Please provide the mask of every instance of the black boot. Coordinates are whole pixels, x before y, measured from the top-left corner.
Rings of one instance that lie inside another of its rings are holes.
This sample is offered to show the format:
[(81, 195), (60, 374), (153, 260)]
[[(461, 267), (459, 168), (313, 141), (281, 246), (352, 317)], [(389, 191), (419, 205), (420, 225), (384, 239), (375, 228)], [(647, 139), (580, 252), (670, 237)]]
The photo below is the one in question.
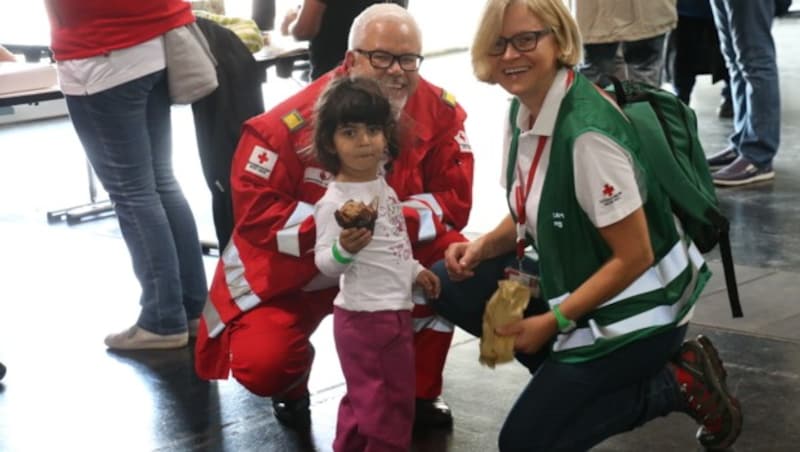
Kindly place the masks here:
[(281, 399), (273, 397), (272, 402), (273, 414), (278, 421), (285, 426), (294, 430), (304, 430), (309, 428), (311, 423), (310, 414), (310, 398), (308, 392), (304, 396), (299, 399)]
[(453, 423), (453, 418), (450, 408), (441, 396), (434, 399), (416, 399), (416, 410), (414, 424), (415, 428), (425, 429), (440, 428), (451, 428)]

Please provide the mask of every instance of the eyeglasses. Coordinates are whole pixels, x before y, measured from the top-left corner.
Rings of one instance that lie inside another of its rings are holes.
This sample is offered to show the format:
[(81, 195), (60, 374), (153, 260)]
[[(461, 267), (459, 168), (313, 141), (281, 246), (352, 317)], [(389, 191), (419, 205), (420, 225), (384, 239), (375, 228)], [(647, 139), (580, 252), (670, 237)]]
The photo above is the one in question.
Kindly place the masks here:
[(412, 53), (397, 55), (385, 51), (379, 50), (368, 51), (361, 49), (355, 49), (356, 52), (367, 56), (372, 67), (376, 69), (388, 69), (397, 61), (401, 69), (408, 72), (417, 71), (419, 68), (424, 57), (420, 55)]
[(515, 50), (519, 52), (527, 52), (535, 50), (540, 38), (552, 32), (551, 28), (540, 30), (521, 32), (514, 35), (509, 38), (499, 37), (489, 49), (488, 54), (490, 56), (500, 56), (505, 53), (509, 42)]

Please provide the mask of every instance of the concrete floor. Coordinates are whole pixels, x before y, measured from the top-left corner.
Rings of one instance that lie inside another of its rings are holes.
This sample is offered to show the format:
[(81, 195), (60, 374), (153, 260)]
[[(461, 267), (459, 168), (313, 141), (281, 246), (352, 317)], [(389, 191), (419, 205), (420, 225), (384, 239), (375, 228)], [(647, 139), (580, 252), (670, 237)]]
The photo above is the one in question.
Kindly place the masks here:
[[(127, 327), (137, 314), (138, 289), (114, 218), (74, 226), (46, 224), (45, 212), (87, 201), (83, 153), (67, 118), (59, 118), (0, 127), (0, 236), (5, 239), (0, 267), (4, 289), (0, 311), (0, 360), (10, 368), (0, 387), (0, 451), (327, 451), (333, 438), (337, 405), (344, 388), (327, 320), (313, 337), (318, 356), (311, 378), (313, 428), (308, 435), (298, 435), (282, 427), (272, 418), (269, 401), (248, 393), (236, 381), (204, 382), (194, 377), (191, 350), (119, 354), (106, 351), (101, 339), (109, 332)], [(717, 345), (729, 371), (729, 385), (739, 397), (745, 413), (745, 427), (735, 450), (751, 452), (794, 451), (800, 440), (800, 299), (800, 208), (795, 196), (800, 190), (800, 61), (790, 55), (799, 42), (800, 19), (784, 19), (775, 24), (782, 89), (782, 144), (775, 163), (776, 181), (717, 192), (733, 226), (732, 242), (745, 318), (731, 320), (717, 254), (707, 255), (716, 274), (699, 303), (691, 332), (707, 334)], [(413, 451), (496, 451), (496, 436), (504, 416), (528, 378), (525, 369), (514, 363), (490, 370), (477, 364), (478, 340), (458, 331), (445, 370), (445, 395), (455, 414), (454, 431), (415, 435)], [(471, 76), (468, 55), (462, 52), (425, 60), (423, 75), (453, 92), (471, 115), (466, 126), (476, 155), (476, 201), (468, 232), (477, 234), (492, 227), (505, 212), (499, 185), (501, 133), (506, 97), (498, 88), (476, 83)], [(594, 451), (696, 451), (693, 421), (676, 413), (600, 444)], [(209, 198), (196, 157), (190, 110), (174, 108), (176, 168), (205, 238), (213, 238)], [(720, 89), (701, 76), (692, 103), (699, 117), (701, 138), (708, 154), (722, 148), (731, 124), (714, 116)], [(268, 106), (298, 87), (294, 82), (271, 77), (264, 89)], [(207, 257), (207, 270), (210, 276), (216, 260)]]

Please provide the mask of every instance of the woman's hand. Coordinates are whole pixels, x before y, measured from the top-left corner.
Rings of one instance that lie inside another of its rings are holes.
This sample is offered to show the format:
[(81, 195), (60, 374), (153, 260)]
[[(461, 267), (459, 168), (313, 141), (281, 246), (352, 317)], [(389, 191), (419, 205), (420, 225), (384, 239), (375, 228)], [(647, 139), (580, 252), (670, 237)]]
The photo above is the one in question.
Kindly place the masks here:
[(466, 242), (452, 243), (447, 249), (444, 254), (445, 267), (451, 280), (456, 281), (461, 281), (469, 278), (474, 275), (473, 269), (483, 260), (482, 253), (482, 242), (480, 239), (470, 242)]
[(416, 284), (422, 287), (426, 295), (430, 299), (435, 299), (439, 297), (441, 286), (440, 281), (437, 275), (428, 269), (424, 269), (416, 276)]
[(372, 233), (369, 229), (363, 228), (346, 228), (341, 231), (339, 239), (339, 245), (346, 251), (351, 254), (356, 254), (370, 242), (372, 238)]
[(558, 332), (557, 322), (552, 312), (548, 312), (543, 314), (530, 317), (496, 328), (495, 332), (499, 335), (504, 336), (516, 336), (515, 341), (515, 349), (524, 353), (534, 353), (540, 350), (543, 345), (547, 344), (552, 337)]

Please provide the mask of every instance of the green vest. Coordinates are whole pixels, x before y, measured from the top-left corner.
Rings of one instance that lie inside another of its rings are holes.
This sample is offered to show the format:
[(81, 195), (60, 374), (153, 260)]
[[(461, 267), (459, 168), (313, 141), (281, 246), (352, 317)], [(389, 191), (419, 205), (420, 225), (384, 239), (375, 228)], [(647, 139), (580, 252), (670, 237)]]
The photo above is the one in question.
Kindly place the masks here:
[[(579, 362), (595, 359), (636, 340), (673, 328), (688, 314), (711, 275), (699, 251), (682, 232), (671, 210), (667, 197), (654, 179), (646, 176), (653, 169), (642, 167), (638, 154), (641, 145), (633, 128), (584, 76), (576, 74), (574, 82), (562, 101), (553, 132), (550, 155), (538, 211), (537, 239), (542, 297), (552, 306), (559, 304), (598, 270), (612, 256), (609, 248), (578, 202), (574, 189), (573, 150), (575, 139), (583, 133), (592, 131), (605, 135), (631, 154), (635, 168), (647, 186), (642, 194), (651, 242), (655, 257), (655, 264), (623, 291), (577, 321), (577, 328), (568, 334), (558, 334), (553, 346), (553, 358), (565, 362)], [(516, 164), (516, 140), (512, 139), (509, 167)]]

